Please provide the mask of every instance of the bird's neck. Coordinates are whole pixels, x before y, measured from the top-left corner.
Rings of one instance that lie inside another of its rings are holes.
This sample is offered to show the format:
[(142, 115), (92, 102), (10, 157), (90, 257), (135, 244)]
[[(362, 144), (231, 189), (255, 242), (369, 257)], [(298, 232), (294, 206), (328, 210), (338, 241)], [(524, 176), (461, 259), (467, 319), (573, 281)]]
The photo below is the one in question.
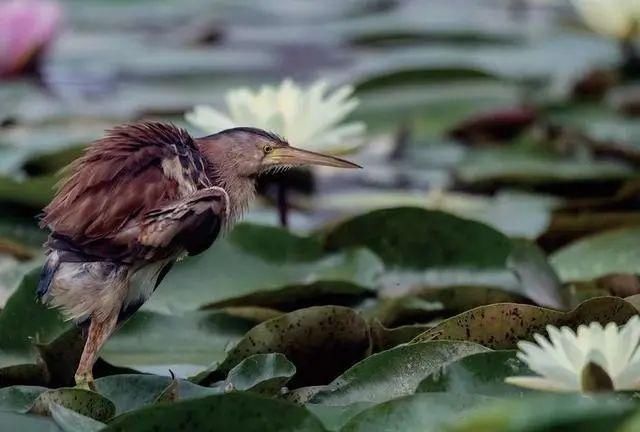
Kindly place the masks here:
[(229, 226), (239, 220), (254, 198), (256, 189), (254, 180), (250, 178), (233, 175), (228, 175), (217, 178), (216, 185), (225, 189), (229, 197), (230, 205), (229, 213), (230, 215)]
[(226, 222), (227, 228), (231, 228), (232, 225), (240, 219), (255, 196), (255, 179), (239, 175), (235, 169), (234, 165), (218, 161), (212, 158), (208, 158), (210, 164), (207, 174), (213, 185), (223, 188), (228, 194), (230, 206), (229, 213), (229, 220)]

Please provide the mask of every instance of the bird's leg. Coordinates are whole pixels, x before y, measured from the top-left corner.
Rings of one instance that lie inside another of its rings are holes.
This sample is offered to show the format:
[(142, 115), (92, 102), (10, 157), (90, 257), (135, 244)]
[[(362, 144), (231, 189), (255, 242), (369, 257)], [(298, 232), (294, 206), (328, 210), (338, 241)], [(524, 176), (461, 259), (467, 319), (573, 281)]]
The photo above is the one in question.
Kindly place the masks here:
[(116, 327), (118, 316), (117, 312), (109, 315), (105, 318), (99, 320), (96, 316), (92, 317), (88, 332), (87, 338), (75, 376), (76, 387), (93, 389), (93, 377), (92, 370), (98, 356), (98, 352)]

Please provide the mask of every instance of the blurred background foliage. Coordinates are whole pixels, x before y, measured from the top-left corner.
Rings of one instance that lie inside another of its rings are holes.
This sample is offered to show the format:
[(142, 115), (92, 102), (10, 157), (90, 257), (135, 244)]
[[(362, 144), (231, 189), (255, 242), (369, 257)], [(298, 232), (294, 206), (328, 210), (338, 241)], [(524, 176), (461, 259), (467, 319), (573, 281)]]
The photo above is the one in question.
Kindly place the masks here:
[[(114, 124), (145, 119), (169, 121), (201, 134), (183, 118), (198, 103), (221, 107), (228, 89), (278, 83), (288, 77), (303, 83), (322, 78), (335, 85), (351, 84), (360, 103), (349, 119), (366, 123), (366, 138), (351, 158), (366, 168), (358, 171), (320, 170), (290, 173), (279, 180), (289, 184), (288, 229), (279, 228), (276, 191), (268, 181), (243, 223), (206, 253), (178, 265), (139, 314), (113, 337), (103, 352), (98, 390), (115, 403), (89, 415), (100, 420), (140, 407), (171, 390), (169, 377), (141, 384), (138, 377), (114, 372), (175, 373), (211, 388), (180, 381), (181, 395), (202, 396), (225, 388), (250, 389), (258, 382), (264, 395), (289, 383), (289, 401), (314, 402), (309, 411), (295, 411), (277, 401), (238, 395), (219, 401), (220, 407), (248, 404), (260, 412), (283, 412), (281, 421), (307, 425), (309, 430), (338, 429), (357, 413), (373, 406), (344, 430), (364, 430), (386, 412), (412, 412), (417, 426), (428, 424), (418, 415), (420, 403), (472, 408), (502, 390), (499, 371), (464, 383), (482, 395), (431, 397), (428, 392), (448, 392), (460, 371), (486, 369), (485, 348), (512, 349), (516, 340), (497, 337), (502, 331), (466, 315), (462, 325), (445, 319), (479, 306), (503, 304), (497, 316), (519, 316), (514, 334), (526, 338), (549, 322), (574, 325), (592, 320), (623, 322), (636, 312), (640, 290), (638, 241), (640, 237), (640, 92), (637, 65), (618, 41), (589, 32), (567, 2), (511, 0), (261, 0), (64, 0), (59, 35), (34, 67), (0, 81), (0, 308), (0, 385), (31, 384), (52, 387), (69, 384), (79, 343), (55, 314), (32, 302), (44, 235), (37, 227), (36, 216), (50, 199), (61, 168), (80, 154), (83, 148)], [(475, 357), (431, 382), (421, 381), (444, 362), (420, 366), (413, 372), (392, 371), (396, 356), (418, 362), (427, 354), (452, 360), (471, 354)], [(477, 330), (481, 335), (454, 346), (427, 345), (432, 327), (441, 322), (452, 335)], [(273, 351), (287, 355), (251, 360), (273, 372), (266, 381), (247, 382), (241, 360)], [(396, 372), (410, 383), (396, 391), (350, 387), (350, 381), (370, 383), (371, 369), (393, 384)], [(582, 424), (593, 403), (571, 398), (559, 424)], [(379, 350), (391, 371), (380, 371), (374, 360), (312, 395), (356, 362)], [(625, 400), (601, 404), (603, 418), (620, 420), (632, 411)], [(309, 330), (303, 334), (281, 334), (278, 320)], [(123, 403), (121, 386), (141, 389), (137, 400)], [(388, 349), (422, 335), (406, 354)], [(512, 352), (500, 352), (493, 365), (517, 362)], [(51, 413), (58, 424), (71, 415), (63, 409)], [(520, 408), (494, 405), (503, 416)], [(551, 404), (541, 399), (530, 402), (549, 412)], [(583, 305), (566, 314), (537, 306), (566, 310)]]

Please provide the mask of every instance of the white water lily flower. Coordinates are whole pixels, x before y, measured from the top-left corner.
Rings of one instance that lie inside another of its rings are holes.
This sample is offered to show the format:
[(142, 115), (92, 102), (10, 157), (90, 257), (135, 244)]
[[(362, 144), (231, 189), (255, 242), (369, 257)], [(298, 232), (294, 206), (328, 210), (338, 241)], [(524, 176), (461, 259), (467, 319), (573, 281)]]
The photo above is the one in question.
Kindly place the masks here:
[(507, 383), (534, 389), (567, 392), (587, 392), (591, 390), (585, 382), (585, 366), (592, 370), (594, 363), (599, 371), (598, 379), (603, 377), (602, 372), (606, 372), (605, 381), (610, 381), (614, 390), (640, 390), (640, 352), (638, 348), (640, 340), (640, 318), (635, 316), (620, 328), (614, 323), (608, 323), (604, 328), (598, 323), (592, 323), (588, 326), (582, 325), (578, 328), (577, 334), (567, 327), (558, 328), (553, 326), (547, 326), (549, 339), (537, 334), (533, 335), (536, 343), (524, 341), (517, 343), (520, 350), (518, 357), (540, 376), (520, 376), (506, 378)]
[(571, 0), (575, 8), (579, 13), (587, 25), (595, 31), (604, 35), (622, 39), (633, 37), (640, 33), (640, 0)]
[(244, 88), (230, 90), (226, 95), (226, 113), (208, 106), (197, 106), (185, 116), (188, 121), (208, 133), (215, 133), (225, 129), (241, 126), (252, 126), (271, 131), (283, 136), (294, 145), (313, 150), (319, 150), (330, 153), (341, 153), (353, 149), (357, 144), (357, 138), (365, 131), (364, 123), (356, 122), (340, 124), (358, 105), (358, 101), (352, 97), (353, 88), (349, 86), (342, 86), (329, 93), (329, 84), (324, 81), (318, 81), (305, 88), (296, 84), (291, 79), (286, 79), (278, 87), (265, 85), (257, 91)]

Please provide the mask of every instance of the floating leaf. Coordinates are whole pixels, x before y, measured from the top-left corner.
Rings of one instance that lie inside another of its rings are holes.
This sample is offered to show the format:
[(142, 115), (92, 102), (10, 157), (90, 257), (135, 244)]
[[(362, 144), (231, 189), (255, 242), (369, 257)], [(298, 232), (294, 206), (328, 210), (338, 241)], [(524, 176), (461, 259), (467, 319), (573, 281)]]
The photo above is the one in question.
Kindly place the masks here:
[[(109, 376), (97, 379), (95, 382), (96, 391), (114, 403), (116, 408), (116, 414), (119, 415), (125, 412), (137, 410), (145, 406), (153, 404), (158, 398), (172, 383), (172, 378), (154, 375), (139, 375), (123, 374)], [(218, 389), (200, 386), (184, 380), (177, 380), (177, 386), (176, 393), (179, 400), (202, 397), (220, 393)]]
[(520, 282), (521, 288), (520, 292), (525, 295), (539, 305), (553, 308), (562, 309), (566, 308), (569, 304), (568, 297), (568, 292), (564, 290), (560, 281), (553, 268), (549, 263), (545, 254), (537, 245), (526, 241), (514, 241), (514, 248), (508, 259), (508, 267), (512, 269)]
[(336, 306), (324, 306), (298, 310), (259, 324), (248, 332), (228, 353), (226, 358), (215, 370), (200, 374), (195, 381), (205, 385), (215, 381), (216, 377), (229, 371), (243, 360), (255, 354), (268, 353), (283, 353), (295, 366), (297, 371), (291, 382), (292, 387), (327, 383), (370, 352), (370, 338), (368, 325), (360, 315), (352, 309)]
[(433, 340), (462, 340), (475, 342), (494, 349), (514, 349), (518, 340), (531, 339), (534, 333), (542, 333), (547, 325), (576, 327), (581, 324), (588, 324), (595, 321), (605, 324), (609, 322), (615, 322), (620, 325), (624, 324), (633, 316), (637, 314), (636, 309), (629, 303), (619, 298), (611, 297), (601, 297), (588, 300), (579, 305), (576, 309), (565, 313), (540, 307), (521, 304), (495, 304), (476, 308), (448, 319), (417, 337), (412, 341), (417, 342)]
[(0, 389), (0, 410), (5, 411), (12, 411), (26, 413), (40, 394), (49, 389), (44, 387), (30, 386), (13, 386)]
[(621, 398), (575, 395), (561, 395), (543, 394), (498, 401), (476, 408), (449, 430), (457, 432), (512, 432), (573, 431), (596, 432), (613, 430), (634, 408), (634, 404)]
[(531, 185), (577, 181), (622, 181), (631, 177), (633, 172), (626, 164), (617, 162), (608, 161), (578, 160), (574, 158), (564, 158), (535, 151), (530, 151), (517, 148), (480, 149), (471, 153), (466, 160), (458, 166), (457, 173), (461, 181), (467, 184), (493, 183), (514, 185), (518, 184)]
[(6, 431), (39, 432), (59, 432), (60, 430), (51, 418), (30, 414), (25, 414), (10, 412), (6, 412), (0, 411), (0, 430)]
[(36, 342), (47, 342), (52, 340), (69, 328), (69, 324), (64, 323), (57, 312), (48, 308), (36, 300), (35, 292), (36, 286), (39, 278), (40, 270), (36, 269), (27, 274), (23, 279), (20, 285), (8, 300), (4, 309), (0, 310), (0, 386), (19, 384), (45, 385), (49, 378), (49, 374), (42, 363), (38, 362), (39, 356), (34, 344)]
[(640, 274), (640, 261), (637, 249), (637, 245), (640, 240), (640, 228), (635, 227), (610, 231), (585, 238), (577, 241), (555, 252), (551, 258), (551, 262), (563, 281), (581, 281), (588, 280), (614, 273)]
[[(0, 313), (0, 352), (15, 353), (33, 360), (35, 353), (33, 346), (33, 341), (44, 342), (52, 340), (69, 328), (69, 324), (63, 323), (57, 311), (49, 309), (36, 300), (35, 292), (41, 271), (37, 269), (26, 275), (18, 288), (11, 297)], [(25, 317), (30, 317), (26, 321)]]
[(277, 353), (271, 353), (269, 354), (256, 354), (246, 358), (233, 368), (229, 372), (224, 385), (225, 390), (252, 391), (264, 394), (278, 394), (284, 385), (295, 375), (296, 371), (295, 365), (288, 361), (284, 355)]
[(51, 403), (49, 407), (51, 416), (55, 422), (63, 432), (96, 432), (107, 426), (103, 423), (81, 414), (56, 403)]
[(393, 209), (377, 210), (351, 219), (334, 228), (326, 237), (326, 244), (329, 249), (336, 249), (361, 246), (369, 248), (382, 258), (385, 263), (390, 266), (418, 269), (450, 267), (499, 268), (503, 267), (511, 250), (511, 244), (508, 238), (494, 229), (480, 223), (463, 219), (446, 213), (418, 208), (406, 207)]
[(154, 403), (171, 402), (175, 402), (179, 397), (179, 382), (172, 374), (172, 378), (168, 385), (161, 391), (159, 395), (155, 398)]
[(451, 362), (472, 354), (487, 351), (487, 348), (474, 343), (447, 341), (433, 341), (400, 346), (373, 355), (358, 363), (345, 372), (313, 397), (311, 402), (332, 405), (345, 405), (361, 401), (382, 402), (397, 397), (413, 393), (424, 378), (440, 369)]
[(470, 409), (492, 400), (486, 397), (474, 395), (439, 393), (410, 395), (388, 401), (367, 409), (356, 415), (342, 428), (340, 432), (380, 432), (392, 430), (407, 431), (438, 432), (444, 430), (447, 425), (452, 423), (456, 420), (464, 419)]
[(207, 252), (195, 257), (191, 257), (176, 265), (144, 307), (148, 310), (162, 311), (193, 310), (205, 305), (209, 307), (244, 306), (261, 306), (279, 309), (280, 302), (290, 305), (299, 297), (302, 303), (312, 301), (313, 294), (321, 299), (332, 295), (336, 297), (343, 296), (351, 299), (365, 297), (375, 285), (375, 279), (382, 271), (382, 264), (373, 254), (365, 250), (352, 251), (329, 255), (318, 255), (318, 243), (312, 239), (295, 236), (282, 229), (253, 225), (241, 224), (230, 234), (229, 238), (219, 239)]
[(111, 364), (129, 367), (142, 371), (166, 374), (171, 370), (183, 377), (200, 371), (213, 362), (224, 359), (225, 347), (238, 340), (252, 327), (253, 323), (243, 319), (232, 317), (219, 311), (185, 313), (181, 315), (167, 315), (153, 312), (141, 311), (136, 314), (120, 329), (112, 336), (101, 351), (100, 356)]
[(423, 333), (432, 327), (432, 325), (424, 324), (407, 325), (394, 328), (386, 328), (378, 319), (374, 319), (371, 323), (371, 335), (373, 343), (373, 351), (378, 352), (390, 349), (396, 346), (410, 341), (417, 336)]
[(41, 415), (50, 415), (50, 410), (53, 405), (59, 405), (72, 410), (80, 414), (102, 422), (109, 420), (115, 413), (115, 407), (113, 403), (99, 394), (91, 391), (77, 388), (62, 388), (54, 390), (49, 390), (42, 393), (35, 400), (29, 412)]
[(57, 181), (55, 177), (51, 176), (29, 178), (21, 181), (4, 177), (0, 177), (0, 202), (24, 206), (35, 210), (39, 210), (46, 206), (53, 197), (54, 193), (54, 186)]
[(215, 395), (197, 399), (169, 404), (160, 404), (125, 414), (112, 421), (104, 431), (136, 431), (173, 432), (180, 429), (217, 432), (217, 431), (238, 430), (250, 432), (292, 432), (296, 431), (315, 432), (324, 432), (321, 423), (304, 408), (280, 400), (268, 399), (251, 392), (235, 392), (223, 395)]
[(532, 375), (533, 373), (526, 365), (516, 358), (516, 351), (492, 351), (473, 354), (451, 363), (444, 367), (440, 372), (431, 375), (421, 382), (416, 391), (421, 392), (439, 392), (463, 394), (479, 394), (489, 396), (502, 397), (519, 396), (529, 391), (506, 383), (505, 378), (512, 376)]
[(320, 420), (328, 431), (342, 431), (342, 429), (347, 422), (361, 412), (377, 404), (370, 402), (356, 402), (352, 404), (335, 406), (318, 404), (307, 404), (304, 406)]

